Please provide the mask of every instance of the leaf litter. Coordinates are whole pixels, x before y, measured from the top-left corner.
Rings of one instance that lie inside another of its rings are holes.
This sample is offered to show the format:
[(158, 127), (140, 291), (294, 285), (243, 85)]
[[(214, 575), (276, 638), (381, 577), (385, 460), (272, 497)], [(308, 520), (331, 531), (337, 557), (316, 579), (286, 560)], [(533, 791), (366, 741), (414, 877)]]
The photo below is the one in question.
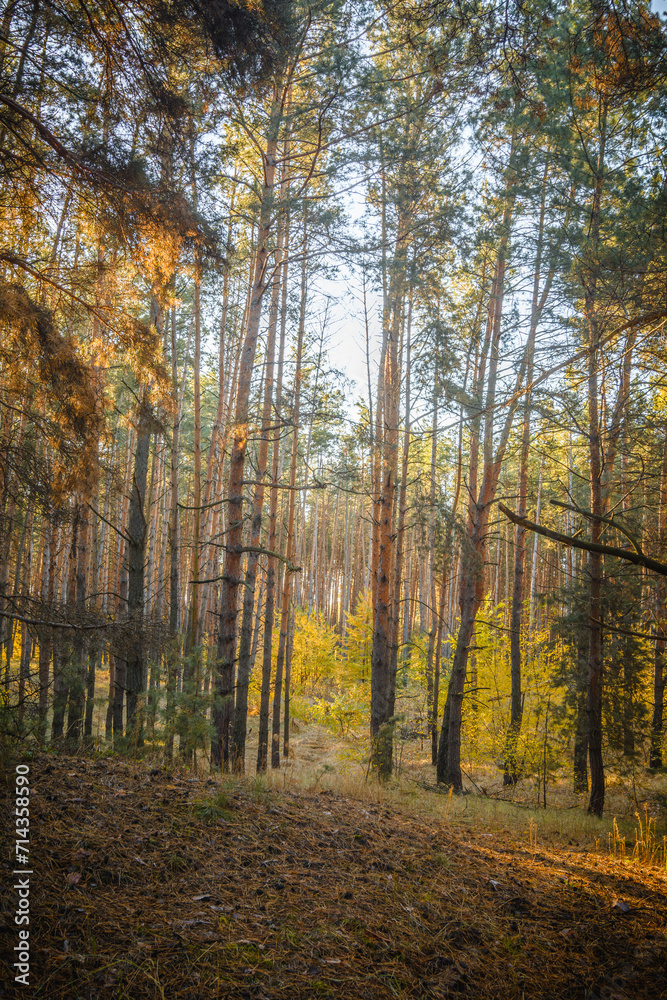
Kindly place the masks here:
[[(289, 1000), (471, 997), (475, 1000), (653, 1000), (664, 995), (667, 978), (667, 878), (657, 871), (627, 866), (614, 859), (549, 848), (539, 852), (510, 838), (365, 803), (330, 792), (260, 791), (249, 781), (231, 785), (110, 758), (54, 757), (43, 754), (31, 762), (31, 995), (52, 1000)], [(15, 936), (12, 899), (3, 898), (1, 997), (25, 996), (25, 987), (13, 983), (10, 957)], [(11, 809), (3, 810), (10, 835)]]

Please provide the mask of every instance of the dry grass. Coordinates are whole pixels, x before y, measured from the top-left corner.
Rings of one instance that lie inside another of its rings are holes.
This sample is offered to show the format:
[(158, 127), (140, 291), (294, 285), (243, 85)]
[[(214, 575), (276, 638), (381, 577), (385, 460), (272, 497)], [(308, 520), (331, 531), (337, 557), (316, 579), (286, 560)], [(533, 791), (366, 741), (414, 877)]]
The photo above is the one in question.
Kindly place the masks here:
[[(451, 825), (463, 828), (473, 826), (507, 834), (518, 840), (528, 841), (531, 825), (540, 842), (612, 853), (613, 857), (645, 862), (667, 869), (665, 846), (667, 823), (664, 807), (667, 796), (667, 775), (644, 772), (631, 784), (608, 772), (605, 816), (601, 820), (587, 813), (588, 795), (572, 793), (570, 776), (566, 772), (548, 788), (548, 808), (537, 803), (537, 782), (529, 775), (512, 788), (503, 788), (501, 771), (490, 767), (470, 767), (464, 782), (469, 795), (451, 796), (447, 789), (437, 788), (426, 742), (410, 741), (399, 746), (400, 776), (382, 787), (368, 777), (368, 741), (362, 733), (345, 738), (335, 737), (320, 726), (298, 727), (290, 742), (290, 756), (279, 772), (267, 775), (271, 788), (312, 791), (319, 788), (436, 821), (444, 819)], [(255, 760), (252, 736), (248, 759)]]
[[(368, 779), (369, 746), (366, 732), (335, 735), (321, 726), (293, 724), (289, 760), (284, 760), (280, 772), (267, 778), (271, 787), (298, 790), (328, 789), (363, 800), (379, 802), (429, 818), (440, 819), (444, 812), (449, 822), (506, 831), (514, 837), (527, 839), (529, 826), (534, 823), (540, 842), (575, 845), (587, 850), (607, 851), (617, 858), (667, 867), (667, 773), (657, 775), (639, 767), (627, 774), (616, 773), (607, 762), (605, 816), (601, 821), (587, 814), (588, 794), (578, 795), (571, 791), (571, 777), (568, 767), (548, 783), (547, 810), (542, 807), (543, 790), (532, 774), (522, 779), (515, 788), (504, 788), (500, 769), (464, 760), (464, 786), (472, 794), (443, 803), (442, 796), (446, 791), (436, 789), (427, 740), (396, 740), (397, 779), (382, 789)], [(106, 694), (109, 682), (108, 671), (98, 670), (96, 681), (97, 695), (93, 717), (93, 740), (97, 751), (105, 750)], [(247, 756), (250, 772), (256, 758), (257, 718), (250, 717)], [(202, 750), (198, 752), (198, 770), (208, 775), (208, 761)], [(157, 744), (152, 755), (156, 763), (162, 764), (161, 745)], [(15, 675), (18, 671), (18, 660), (12, 662)]]
[[(588, 794), (575, 794), (571, 789), (571, 776), (567, 768), (548, 786), (547, 809), (541, 805), (543, 791), (533, 775), (526, 776), (514, 787), (504, 788), (500, 769), (466, 762), (463, 783), (470, 795), (448, 798), (446, 789), (437, 789), (426, 740), (396, 740), (397, 778), (382, 787), (368, 777), (369, 746), (366, 732), (334, 735), (322, 726), (293, 723), (289, 759), (283, 758), (280, 771), (266, 776), (270, 788), (311, 792), (322, 789), (437, 820), (444, 816), (452, 825), (477, 826), (508, 833), (515, 838), (527, 840), (529, 827), (533, 824), (540, 842), (602, 851), (629, 862), (639, 860), (667, 869), (667, 774), (657, 774), (638, 768), (631, 780), (607, 769), (605, 815), (602, 821), (587, 813)], [(252, 774), (257, 753), (257, 718), (250, 717), (246, 761)], [(101, 698), (95, 712), (93, 729), (96, 749), (105, 750), (103, 737), (105, 708)], [(198, 751), (196, 771), (207, 776), (210, 768), (205, 753)], [(156, 763), (163, 764), (160, 744), (150, 754)], [(104, 675), (99, 683), (104, 690)]]
[[(546, 810), (542, 805), (543, 790), (533, 774), (525, 777), (513, 788), (503, 788), (501, 771), (497, 767), (464, 761), (464, 787), (471, 794), (447, 799), (447, 789), (437, 789), (427, 740), (396, 740), (397, 778), (382, 788), (368, 777), (369, 742), (367, 732), (334, 735), (322, 726), (292, 724), (289, 759), (283, 759), (280, 771), (266, 778), (271, 789), (310, 791), (323, 789), (433, 819), (445, 818), (456, 826), (481, 826), (527, 841), (529, 827), (534, 826), (540, 843), (578, 847), (583, 850), (608, 852), (615, 858), (628, 862), (640, 860), (667, 869), (667, 773), (655, 774), (638, 766), (628, 777), (607, 767), (605, 816), (601, 821), (587, 814), (588, 794), (573, 794), (568, 767), (549, 783)], [(105, 752), (104, 731), (107, 699), (101, 694), (96, 700), (93, 718), (93, 738), (96, 751)], [(257, 718), (250, 717), (246, 760), (252, 773), (257, 753)], [(206, 754), (200, 750), (197, 755), (197, 771), (207, 775), (209, 770)], [(144, 751), (158, 764), (163, 764), (162, 745)], [(108, 672), (98, 671), (97, 690), (104, 693), (108, 687)]]

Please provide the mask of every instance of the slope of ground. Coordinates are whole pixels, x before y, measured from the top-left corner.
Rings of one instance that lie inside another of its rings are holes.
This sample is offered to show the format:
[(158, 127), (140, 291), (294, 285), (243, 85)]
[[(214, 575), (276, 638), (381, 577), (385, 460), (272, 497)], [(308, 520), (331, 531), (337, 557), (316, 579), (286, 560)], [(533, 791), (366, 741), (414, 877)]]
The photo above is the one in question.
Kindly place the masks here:
[[(226, 784), (108, 758), (54, 757), (42, 754), (31, 760), (31, 995), (52, 1000), (158, 1000), (310, 1000), (321, 996), (348, 1000), (443, 997), (609, 1000), (654, 1000), (665, 995), (667, 979), (667, 877), (659, 871), (624, 865), (601, 855), (517, 842), (503, 832), (465, 828), (325, 791), (266, 790), (257, 782)], [(3, 811), (10, 839), (4, 863), (1, 996), (27, 996), (6, 962), (18, 938), (14, 924), (12, 802), (7, 798)]]

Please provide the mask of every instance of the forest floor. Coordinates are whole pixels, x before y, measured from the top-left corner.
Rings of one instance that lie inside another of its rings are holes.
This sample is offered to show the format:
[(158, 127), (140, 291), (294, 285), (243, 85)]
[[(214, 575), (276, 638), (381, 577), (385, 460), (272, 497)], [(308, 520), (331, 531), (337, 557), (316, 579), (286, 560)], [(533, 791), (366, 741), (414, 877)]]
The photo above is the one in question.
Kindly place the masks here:
[[(430, 814), (389, 802), (378, 792), (356, 797), (320, 787), (319, 771), (308, 788), (239, 779), (227, 781), (115, 758), (38, 754), (31, 758), (30, 995), (51, 1000), (290, 1000), (472, 997), (565, 1000), (656, 1000), (667, 995), (667, 874), (662, 870), (621, 861), (584, 843), (552, 838), (543, 844), (532, 823), (521, 835), (473, 815), (467, 820), (448, 811), (448, 797), (431, 795), (436, 807)], [(9, 848), (5, 853), (0, 997), (24, 997), (28, 992), (5, 963), (18, 939), (14, 922), (12, 806), (13, 769), (8, 767), (3, 791)]]

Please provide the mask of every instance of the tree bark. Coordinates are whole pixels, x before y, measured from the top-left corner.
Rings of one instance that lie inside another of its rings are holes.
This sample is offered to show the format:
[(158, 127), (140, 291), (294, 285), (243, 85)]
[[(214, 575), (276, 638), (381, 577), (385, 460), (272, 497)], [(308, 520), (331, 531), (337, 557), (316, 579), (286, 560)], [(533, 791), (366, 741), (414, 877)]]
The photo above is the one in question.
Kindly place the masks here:
[[(288, 710), (289, 698), (286, 687), (289, 682), (289, 665), (288, 632), (290, 612), (291, 572), (289, 564), (293, 562), (295, 550), (296, 475), (298, 452), (303, 347), (307, 293), (306, 256), (306, 216), (304, 207), (304, 227), (302, 249), (301, 293), (297, 340), (294, 394), (292, 413), (292, 442), (291, 446), (286, 555), (288, 562), (284, 567), (279, 642), (277, 655), (272, 720), (271, 766), (275, 769), (280, 767), (280, 730), (282, 675), (287, 660), (287, 668), (285, 672), (285, 705)], [(286, 716), (285, 743), (287, 756), (289, 752), (288, 716)]]
[(429, 530), (428, 579), (429, 619), (430, 623), (427, 652), (426, 678), (427, 682), (427, 733), (428, 741), (432, 746), (436, 743), (435, 730), (437, 711), (433, 666), (435, 646), (440, 627), (439, 617), (436, 612), (435, 551), (435, 519), (436, 473), (438, 419), (438, 379), (436, 374), (432, 404), (433, 409), (430, 478), (429, 505)]
[[(38, 727), (38, 744), (43, 745), (46, 738), (46, 734), (49, 688), (49, 669), (53, 645), (51, 638), (44, 635), (40, 637), (38, 666), (39, 678)], [(51, 522), (47, 519), (45, 526), (44, 549), (43, 553), (41, 599), (47, 607), (51, 607), (53, 603), (55, 580), (56, 533)]]
[[(285, 347), (287, 314), (287, 278), (288, 264), (287, 257), (285, 253), (279, 271), (281, 288), (280, 331), (275, 399), (275, 430), (273, 440), (271, 482), (269, 513), (268, 547), (270, 552), (277, 552), (278, 526), (278, 510), (281, 432), (283, 428), (283, 371)], [(269, 712), (274, 625), (278, 559), (274, 556), (268, 556), (267, 565), (264, 634), (263, 638), (262, 673), (258, 735), (257, 773), (265, 773), (268, 763)], [(289, 213), (285, 221), (284, 247), (289, 247)]]
[(250, 531), (250, 547), (257, 551), (249, 551), (246, 570), (242, 621), (239, 646), (237, 689), (232, 741), (232, 768), (237, 774), (244, 771), (249, 686), (252, 658), (253, 619), (256, 591), (256, 582), (262, 526), (262, 513), (263, 509), (272, 411), (275, 350), (280, 288), (279, 277), (283, 253), (284, 226), (279, 226), (276, 254), (276, 264), (271, 299), (267, 337), (265, 381), (261, 433), (257, 461), (257, 484), (255, 491)]
[(392, 589), (392, 563), (394, 555), (394, 507), (398, 461), (400, 374), (398, 370), (398, 345), (403, 305), (403, 285), (405, 274), (405, 248), (401, 245), (405, 237), (399, 236), (392, 287), (392, 312), (384, 359), (382, 406), (381, 410), (384, 429), (379, 483), (381, 491), (377, 499), (375, 520), (377, 527), (373, 560), (377, 567), (376, 574), (375, 607), (371, 664), (371, 695), (370, 732), (372, 747), (372, 764), (381, 780), (391, 776), (393, 755), (393, 723), (395, 692), (394, 656), (392, 648), (395, 639), (394, 608)]
[[(85, 704), (85, 687), (87, 659), (87, 643), (82, 635), (73, 642), (73, 658), (69, 689), (67, 740), (71, 746), (76, 747), (81, 739), (84, 708)], [(80, 500), (79, 529), (77, 552), (74, 603), (78, 612), (85, 610), (88, 551), (90, 527), (87, 504)]]
[(282, 114), (282, 106), (279, 89), (276, 85), (270, 116), (267, 148), (262, 160), (264, 182), (262, 190), (251, 296), (243, 344), (235, 408), (232, 448), (230, 458), (227, 494), (228, 507), (227, 538), (220, 596), (219, 629), (216, 657), (215, 698), (213, 717), (215, 732), (211, 747), (211, 759), (214, 766), (229, 767), (230, 728), (233, 703), (236, 648), (236, 626), (238, 611), (238, 591), (241, 581), (243, 526), (243, 482), (249, 430), (249, 399), (264, 293), (266, 288), (269, 251), (268, 243), (273, 221), (274, 189), (277, 147), (277, 134)]
[[(589, 812), (601, 817), (604, 808), (605, 786), (602, 753), (602, 684), (603, 662), (601, 612), (601, 592), (603, 573), (602, 554), (598, 551), (589, 551), (588, 560), (589, 590), (589, 627), (590, 631), (587, 709), (588, 721), (588, 744), (591, 780)], [(589, 279), (585, 284), (584, 310), (588, 328), (588, 424), (590, 477), (590, 509), (594, 519), (591, 524), (591, 543), (600, 545), (603, 523), (596, 518), (605, 514), (602, 485), (602, 446), (598, 394), (598, 358), (599, 325), (597, 313), (597, 281), (596, 264), (593, 260)], [(591, 242), (594, 253), (598, 246), (606, 135), (606, 103), (603, 99), (598, 161), (591, 214)]]
[(140, 401), (137, 417), (137, 441), (128, 520), (128, 612), (133, 621), (133, 634), (127, 658), (126, 689), (126, 703), (127, 709), (126, 726), (128, 734), (132, 731), (139, 742), (142, 737), (142, 720), (138, 714), (138, 701), (146, 688), (146, 668), (143, 632), (144, 604), (144, 568), (147, 524), (146, 520), (145, 503), (151, 435), (153, 418), (145, 398)]
[[(666, 642), (664, 637), (656, 641), (654, 654), (653, 705), (649, 758), (650, 768), (661, 768), (663, 761), (662, 753), (665, 675), (665, 654)], [(667, 434), (663, 446), (658, 519), (659, 517), (658, 538), (658, 554), (664, 559), (667, 536)], [(655, 605), (656, 627), (664, 635), (667, 622), (667, 590), (664, 579), (658, 578), (655, 596)]]
[[(516, 754), (522, 724), (523, 704), (521, 677), (521, 633), (523, 625), (523, 610), (525, 591), (525, 528), (518, 523), (515, 530), (514, 567), (510, 629), (511, 692), (510, 722), (506, 738), (503, 785), (514, 785), (520, 776)], [(530, 326), (526, 364), (526, 392), (523, 404), (523, 417), (519, 463), (518, 490), (519, 513), (525, 518), (527, 511), (527, 497), (532, 393), (530, 388), (533, 377), (535, 338), (537, 329), (554, 274), (552, 266), (543, 293), (540, 297), (540, 287), (548, 172), (549, 164), (547, 159), (544, 169), (537, 243)]]

